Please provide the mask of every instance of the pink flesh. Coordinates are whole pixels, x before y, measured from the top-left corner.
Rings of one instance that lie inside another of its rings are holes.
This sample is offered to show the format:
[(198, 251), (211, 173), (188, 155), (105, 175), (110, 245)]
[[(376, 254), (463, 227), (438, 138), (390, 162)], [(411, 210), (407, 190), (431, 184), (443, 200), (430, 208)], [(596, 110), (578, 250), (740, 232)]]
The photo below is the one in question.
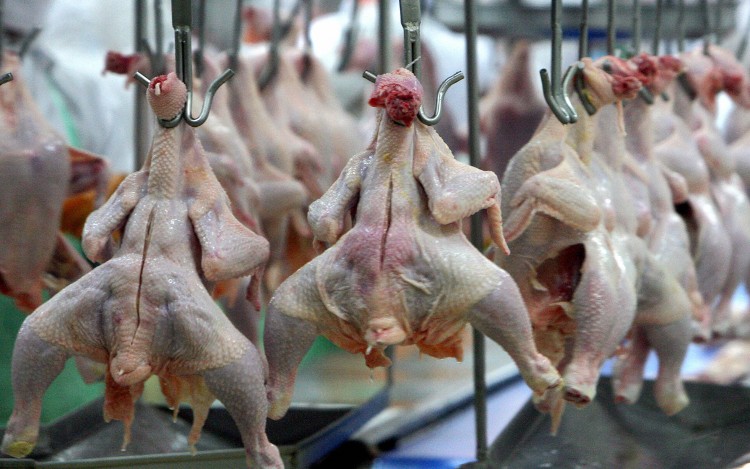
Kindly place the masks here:
[(128, 55), (113, 51), (108, 51), (105, 58), (105, 71), (106, 71), (118, 74), (127, 74), (130, 72), (132, 65), (140, 60), (140, 56), (137, 54)]
[(419, 111), (423, 92), (421, 84), (411, 72), (403, 68), (391, 73), (378, 76), (374, 90), (368, 102), (372, 107), (384, 107), (390, 118), (394, 121), (410, 126)]

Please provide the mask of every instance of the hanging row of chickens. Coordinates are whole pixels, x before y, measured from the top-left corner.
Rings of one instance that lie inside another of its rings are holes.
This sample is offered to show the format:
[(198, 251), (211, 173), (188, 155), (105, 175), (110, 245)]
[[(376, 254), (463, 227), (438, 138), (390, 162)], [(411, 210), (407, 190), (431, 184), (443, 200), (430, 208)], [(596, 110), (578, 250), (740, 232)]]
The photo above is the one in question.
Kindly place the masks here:
[[(169, 405), (190, 402), (196, 415), (188, 443), (195, 445), (212, 400), (221, 399), (240, 428), (249, 467), (283, 467), (278, 451), (265, 437), (265, 418), (282, 418), (290, 405), (297, 368), (316, 336), (323, 335), (345, 350), (363, 354), (367, 367), (389, 365), (383, 351), (389, 345), (413, 345), (434, 358), (462, 357), (461, 331), (468, 322), (504, 347), (515, 361), (538, 406), (558, 422), (566, 401), (582, 407), (593, 399), (602, 362), (616, 355), (615, 382), (617, 400), (633, 403), (639, 398), (646, 355), (653, 348), (661, 362), (655, 388), (658, 405), (672, 415), (689, 404), (679, 372), (689, 342), (728, 333), (731, 328), (730, 297), (748, 275), (750, 256), (741, 248), (750, 234), (750, 208), (741, 178), (733, 171), (732, 154), (712, 122), (715, 94), (725, 90), (742, 106), (748, 100), (745, 73), (721, 50), (713, 47), (708, 55), (583, 59), (569, 94), (581, 118), (574, 125), (563, 125), (548, 111), (511, 114), (514, 140), (504, 147), (495, 107), (506, 105), (502, 91), (488, 95), (482, 106), (488, 141), (488, 172), (460, 163), (436, 131), (416, 118), (425, 93), (419, 80), (406, 68), (379, 75), (367, 102), (376, 112), (371, 140), (366, 144), (357, 121), (338, 104), (321, 64), (306, 52), (282, 50), (273, 80), (261, 87), (257, 80), (269, 63), (268, 53), (239, 55), (234, 78), (217, 92), (208, 121), (196, 130), (182, 122), (173, 128), (155, 127), (151, 149), (142, 168), (124, 178), (109, 199), (86, 219), (81, 241), (85, 255), (99, 266), (82, 268), (73, 282), (42, 305), (37, 286), (30, 293), (10, 283), (21, 275), (0, 270), (3, 288), (32, 310), (18, 334), (13, 361), (14, 411), (2, 442), (2, 451), (18, 458), (30, 454), (37, 440), (42, 396), (69, 356), (81, 356), (106, 365), (105, 418), (125, 421), (125, 447), (137, 400), (148, 377), (157, 375)], [(152, 78), (146, 93), (155, 117), (169, 120), (184, 109), (188, 90), (172, 71)], [(462, 219), (485, 210), (493, 260), (471, 245), (462, 230)], [(204, 74), (195, 87), (196, 108), (207, 84), (229, 63), (226, 54), (206, 54)], [(148, 59), (111, 53), (107, 60), (109, 71), (150, 73)], [(267, 303), (263, 353), (258, 349), (257, 309)], [(9, 110), (3, 126), (11, 130), (22, 105), (3, 99)], [(639, 96), (643, 88), (658, 98), (652, 106)], [(516, 88), (524, 81), (506, 74)], [(587, 115), (583, 101), (598, 111)], [(35, 130), (34, 145), (46, 133)], [(34, 272), (38, 286), (43, 266)], [(26, 167), (37, 168), (38, 155)]]
[[(750, 88), (746, 73), (731, 53), (714, 45), (681, 54), (677, 57), (638, 55), (626, 61), (607, 56), (595, 61), (617, 81), (611, 90), (631, 93), (605, 99), (590, 86), (581, 94), (568, 90), (580, 117), (577, 123), (563, 127), (548, 110), (542, 118), (543, 103), (530, 85), (528, 44), (517, 45), (495, 87), (484, 97), (480, 107), (483, 131), (488, 134), (487, 152), (483, 165), (502, 176), (504, 229), (511, 255), (497, 254), (496, 260), (518, 283), (532, 318), (538, 348), (556, 364), (564, 378), (563, 399), (581, 406), (593, 400), (600, 365), (609, 357), (615, 355), (614, 382), (616, 400), (631, 403), (637, 401), (643, 381), (643, 370), (650, 348), (660, 360), (655, 389), (657, 402), (668, 415), (678, 412), (689, 402), (678, 376), (688, 343), (731, 339), (746, 330), (747, 312), (734, 309), (733, 298), (739, 286), (746, 284), (750, 270), (748, 243), (750, 231), (750, 206), (742, 170), (749, 148), (737, 137), (735, 143), (722, 137), (716, 125), (716, 96), (723, 91), (734, 101), (737, 113), (746, 113)], [(726, 357), (709, 368), (704, 378), (728, 383)], [(591, 102), (598, 111), (590, 117), (582, 105), (583, 98)], [(540, 403), (540, 408), (561, 412), (559, 403)], [(527, 142), (518, 139), (521, 131), (534, 133)], [(728, 129), (738, 136), (747, 130), (730, 125)], [(735, 344), (727, 355), (737, 359), (739, 345)], [(652, 100), (634, 94), (644, 88)], [(733, 374), (746, 367), (733, 365)], [(503, 146), (504, 141), (516, 146), (510, 149)]]

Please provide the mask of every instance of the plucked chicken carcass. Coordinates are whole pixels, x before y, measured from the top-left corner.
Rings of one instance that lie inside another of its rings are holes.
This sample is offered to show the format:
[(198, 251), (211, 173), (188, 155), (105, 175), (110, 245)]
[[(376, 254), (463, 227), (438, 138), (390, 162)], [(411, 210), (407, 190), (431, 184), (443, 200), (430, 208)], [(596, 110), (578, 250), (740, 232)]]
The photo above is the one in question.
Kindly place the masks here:
[[(304, 236), (310, 234), (304, 218), (304, 209), (309, 199), (305, 187), (294, 179), (294, 164), (307, 168), (316, 168), (314, 148), (295, 135), (263, 132), (271, 125), (271, 120), (257, 96), (252, 83), (248, 86), (246, 69), (240, 64), (237, 84), (232, 79), (229, 90), (223, 87), (217, 91), (208, 120), (198, 130), (213, 170), (230, 198), (235, 216), (251, 229), (266, 236), (271, 242), (271, 257), (263, 286), (271, 292), (289, 270), (286, 252), (289, 223)], [(125, 55), (111, 52), (107, 56), (105, 70), (115, 73), (134, 73), (134, 67), (145, 64), (140, 54)], [(195, 83), (196, 90), (207, 84), (221, 72), (221, 62), (227, 61), (206, 53), (203, 58), (204, 76)], [(195, 92), (193, 101), (196, 108), (202, 104), (200, 94)], [(248, 112), (256, 115), (259, 119), (249, 126)], [(222, 291), (238, 291), (238, 285), (227, 285)], [(166, 57), (167, 67), (174, 68), (172, 57)], [(315, 180), (317, 175), (308, 175), (308, 179)], [(297, 162), (291, 158), (301, 158)], [(243, 302), (238, 296), (236, 301)], [(239, 280), (230, 280), (232, 284)]]
[[(689, 296), (695, 321), (699, 324), (709, 314), (698, 287), (697, 277), (690, 249), (690, 242), (685, 221), (675, 212), (675, 205), (686, 202), (688, 194), (687, 183), (681, 175), (669, 169), (654, 156), (654, 114), (651, 106), (643, 99), (635, 99), (624, 103), (624, 121), (626, 133), (626, 147), (647, 177), (645, 189), (639, 185), (630, 189), (636, 194), (636, 203), (639, 210), (647, 213), (650, 223), (645, 238), (651, 251), (678, 281)], [(642, 54), (630, 60), (646, 77), (644, 84), (653, 96), (660, 96), (668, 88), (682, 68), (681, 61), (671, 56), (654, 57)]]
[(727, 277), (720, 290), (717, 303), (713, 308), (711, 327), (713, 335), (724, 336), (729, 332), (732, 298), (738, 286), (745, 281), (750, 273), (750, 205), (743, 182), (735, 172), (735, 165), (728, 147), (715, 124), (715, 100), (718, 93), (723, 90), (740, 102), (744, 99), (747, 82), (744, 71), (737, 61), (718, 48), (712, 47), (708, 56), (701, 49), (680, 56), (686, 65), (688, 79), (698, 94), (698, 99), (692, 102), (685, 100), (676, 100), (676, 109), (691, 129), (696, 143), (709, 171), (711, 192), (731, 244), (730, 259)]
[[(199, 134), (206, 149), (229, 158), (238, 170), (238, 174), (250, 185), (257, 186), (258, 204), (255, 210), (264, 234), (271, 243), (271, 254), (265, 280), (266, 289), (271, 292), (291, 270), (286, 254), (287, 241), (290, 224), (299, 233), (309, 236), (309, 230), (304, 220), (304, 210), (308, 202), (308, 194), (302, 183), (294, 179), (294, 173), (288, 168), (277, 168), (271, 163), (267, 149), (253, 154), (247, 145), (248, 141), (236, 126), (230, 103), (239, 99), (238, 95), (230, 96), (230, 89), (221, 87), (216, 93), (212, 107), (212, 112), (205, 124), (199, 128)], [(206, 80), (201, 81), (206, 84), (218, 75), (220, 70), (217, 61), (204, 59)], [(254, 96), (241, 97), (245, 101)]]
[[(505, 233), (512, 254), (497, 253), (496, 262), (509, 272), (518, 285), (530, 315), (537, 347), (560, 369), (564, 380), (563, 398), (582, 406), (594, 398), (601, 363), (612, 355), (629, 330), (635, 314), (636, 299), (628, 273), (613, 249), (609, 227), (614, 223), (614, 214), (602, 207), (595, 191), (596, 182), (586, 159), (593, 144), (594, 128), (591, 119), (583, 119), (581, 125), (566, 126), (560, 123), (550, 111), (536, 133), (512, 159), (502, 180)], [(609, 75), (594, 65), (590, 59), (583, 59), (584, 66), (578, 78), (583, 80), (592, 104), (598, 108), (634, 94), (640, 87), (639, 81)], [(548, 402), (555, 418), (562, 410), (562, 403)], [(572, 96), (580, 115), (585, 112), (577, 96)]]
[[(173, 129), (158, 128), (145, 167), (127, 177), (107, 203), (88, 218), (84, 231), (83, 248), (90, 258), (102, 264), (48, 301), (27, 318), (18, 334), (13, 355), (12, 378), (15, 406), (2, 441), (2, 451), (18, 458), (32, 451), (37, 439), (42, 396), (70, 355), (83, 355), (107, 364), (104, 411), (105, 418), (125, 421), (125, 445), (134, 413), (134, 402), (142, 391), (144, 381), (152, 374), (158, 375), (169, 404), (175, 406), (182, 400), (191, 401), (196, 415), (188, 442), (194, 445), (215, 395), (224, 403), (240, 429), (248, 461), (253, 467), (283, 467), (278, 451), (265, 436), (266, 406), (263, 363), (256, 349), (227, 319), (210, 297), (205, 284), (256, 272), (268, 258), (268, 242), (251, 232), (232, 215), (226, 195), (214, 176), (192, 128), (182, 123)], [(183, 110), (187, 90), (174, 73), (152, 79), (147, 93), (155, 116), (168, 120)], [(121, 226), (123, 235), (119, 246), (113, 246), (111, 234)]]
[[(688, 230), (691, 251), (698, 281), (698, 287), (706, 305), (711, 309), (716, 304), (728, 278), (732, 254), (732, 243), (712, 194), (710, 173), (691, 128), (679, 115), (683, 113), (692, 114), (688, 110), (693, 104), (685, 88), (675, 79), (670, 88), (669, 95), (673, 98), (668, 102), (656, 100), (653, 106), (654, 139), (655, 143), (653, 150), (655, 157), (670, 170), (684, 178), (688, 193), (685, 202), (676, 204), (676, 210), (684, 219)], [(696, 90), (700, 95), (710, 96), (720, 84), (721, 77), (711, 72), (703, 75), (706, 79), (700, 81)], [(701, 325), (698, 337), (705, 340), (711, 337), (711, 313)], [(714, 68), (705, 64), (710, 71)]]
[[(601, 205), (615, 214), (611, 234), (613, 249), (634, 282), (631, 286), (637, 297), (636, 312), (626, 345), (618, 351), (613, 380), (616, 401), (634, 403), (639, 397), (643, 382), (643, 369), (650, 349), (655, 349), (659, 362), (659, 371), (654, 385), (657, 404), (669, 415), (677, 413), (689, 403), (681, 380), (680, 369), (692, 336), (692, 304), (689, 296), (663, 258), (651, 249), (649, 243), (653, 223), (664, 223), (665, 214), (658, 214), (656, 221), (651, 214), (651, 199), (652, 186), (666, 190), (667, 201), (671, 202), (669, 191), (665, 181), (651, 181), (661, 175), (658, 167), (642, 167), (627, 147), (621, 108), (610, 105), (599, 109), (594, 117), (598, 124), (590, 166), (595, 175)], [(656, 71), (653, 62), (639, 55), (632, 63), (607, 56), (598, 63), (614, 75), (625, 77), (636, 76), (642, 84), (650, 85)], [(643, 98), (628, 101), (631, 119), (634, 111), (643, 110)], [(683, 261), (692, 263), (687, 248), (687, 236), (685, 228), (681, 224), (684, 243)], [(636, 128), (636, 139), (646, 136)], [(664, 209), (674, 210), (670, 202)], [(656, 177), (646, 170), (656, 170)]]
[(19, 58), (15, 53), (5, 52), (3, 64), (14, 73), (14, 80), (0, 87), (0, 204), (0, 292), (13, 297), (19, 309), (30, 312), (42, 303), (42, 291), (49, 287), (53, 292), (73, 281), (89, 270), (88, 264), (70, 245), (59, 232), (62, 208), (66, 197), (94, 188), (101, 194), (106, 183), (106, 162), (100, 158), (82, 151), (68, 148), (61, 136), (50, 126), (38, 109), (23, 80)]
[(509, 161), (531, 138), (545, 114), (547, 107), (534, 88), (530, 70), (530, 44), (525, 41), (518, 41), (513, 47), (512, 53), (500, 73), (499, 79), (493, 87), (479, 102), (481, 130), (487, 141), (486, 149), (482, 165), (484, 169), (494, 171), (501, 179)]
[(252, 65), (246, 58), (238, 57), (237, 63), (232, 65), (235, 75), (229, 83), (229, 106), (234, 124), (253, 157), (268, 162), (285, 174), (293, 176), (303, 184), (311, 198), (318, 198), (326, 188), (321, 188), (319, 179), (322, 163), (322, 159), (313, 145), (296, 134), (288, 127), (277, 124), (263, 102)]
[[(321, 188), (328, 188), (345, 165), (349, 156), (361, 150), (361, 139), (355, 139), (351, 136), (359, 136), (359, 127), (348, 128), (345, 121), (338, 125), (329, 125), (336, 117), (330, 114), (327, 107), (313, 91), (304, 84), (298, 72), (297, 61), (300, 52), (294, 49), (282, 50), (279, 53), (277, 68), (269, 83), (261, 89), (261, 95), (267, 108), (277, 125), (289, 127), (298, 135), (313, 145), (322, 158), (319, 184)], [(268, 66), (269, 54), (247, 55), (258, 75), (263, 68)]]
[[(504, 247), (499, 208), (499, 185), (495, 175), (458, 163), (435, 131), (415, 120), (422, 96), (422, 87), (410, 71), (402, 69), (378, 77), (369, 104), (380, 108), (378, 129), (367, 150), (352, 157), (332, 187), (310, 206), (308, 217), (317, 241), (332, 245), (281, 284), (269, 304), (264, 344), (269, 366), (268, 392), (271, 418), (282, 417), (290, 403), (298, 364), (318, 334), (322, 334), (347, 351), (364, 354), (368, 367), (388, 365), (383, 349), (393, 344), (415, 344), (423, 352), (432, 356), (461, 358), (460, 333), (467, 321), (504, 347), (516, 362), (529, 386), (539, 395), (560, 385), (559, 375), (533, 344), (527, 313), (512, 279), (472, 247), (460, 229), (461, 219), (484, 208), (491, 213), (493, 241)], [(351, 212), (354, 220), (353, 227), (344, 233), (344, 221)]]

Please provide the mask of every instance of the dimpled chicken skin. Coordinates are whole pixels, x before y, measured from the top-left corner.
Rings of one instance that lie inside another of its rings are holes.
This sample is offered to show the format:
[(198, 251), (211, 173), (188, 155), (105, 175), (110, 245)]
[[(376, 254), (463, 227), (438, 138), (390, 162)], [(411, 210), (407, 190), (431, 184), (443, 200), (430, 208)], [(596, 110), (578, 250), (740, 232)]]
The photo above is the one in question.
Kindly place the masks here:
[[(560, 385), (560, 377), (547, 359), (537, 352), (533, 342), (530, 323), (518, 289), (510, 277), (476, 250), (461, 232), (460, 219), (482, 209), (488, 209), (493, 240), (504, 249), (499, 208), (499, 184), (495, 175), (457, 162), (435, 131), (416, 120), (423, 89), (410, 70), (401, 69), (379, 76), (369, 103), (379, 108), (378, 129), (367, 150), (352, 157), (332, 187), (310, 207), (308, 218), (317, 241), (331, 246), (281, 284), (269, 304), (264, 343), (269, 366), (269, 418), (281, 418), (290, 404), (297, 366), (317, 335), (322, 334), (347, 351), (364, 354), (368, 367), (389, 365), (382, 352), (387, 345), (414, 344), (424, 353), (440, 358), (453, 357), (462, 359), (460, 332), (468, 322), (504, 347), (514, 359), (528, 385), (539, 395)], [(345, 215), (353, 213), (354, 226), (343, 234)]]
[[(183, 123), (172, 129), (158, 128), (149, 157), (141, 170), (129, 175), (106, 204), (88, 217), (83, 236), (83, 247), (88, 257), (103, 264), (55, 296), (28, 317), (19, 332), (13, 353), (12, 382), (15, 406), (3, 439), (2, 452), (20, 458), (30, 453), (37, 441), (42, 396), (70, 355), (82, 355), (107, 364), (104, 411), (105, 419), (124, 420), (126, 446), (134, 413), (134, 402), (142, 391), (144, 381), (153, 374), (158, 375), (168, 403), (176, 408), (181, 399), (192, 403), (196, 417), (187, 442), (194, 445), (215, 395), (222, 401), (237, 423), (245, 446), (249, 466), (283, 468), (277, 449), (268, 442), (265, 433), (266, 408), (263, 363), (256, 349), (229, 321), (208, 294), (212, 282), (255, 273), (268, 259), (268, 243), (234, 219), (225, 194), (212, 172), (193, 130)], [(149, 101), (157, 117), (168, 119), (180, 112), (185, 102), (186, 88), (174, 73), (152, 79), (148, 92)], [(112, 233), (122, 227), (122, 244), (113, 247)]]

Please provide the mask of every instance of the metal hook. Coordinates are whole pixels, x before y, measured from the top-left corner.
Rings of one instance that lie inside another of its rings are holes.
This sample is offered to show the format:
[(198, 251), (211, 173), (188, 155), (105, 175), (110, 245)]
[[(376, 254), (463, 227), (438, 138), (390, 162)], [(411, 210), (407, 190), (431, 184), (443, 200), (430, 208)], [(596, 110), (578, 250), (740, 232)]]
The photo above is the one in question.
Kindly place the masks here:
[[(187, 97), (185, 106), (182, 112), (170, 120), (158, 119), (160, 125), (167, 128), (175, 127), (182, 120), (194, 127), (202, 125), (208, 118), (214, 96), (219, 87), (235, 74), (230, 68), (226, 70), (212, 82), (207, 91), (201, 112), (197, 118), (192, 117), (192, 69), (191, 46), (191, 17), (190, 0), (172, 0), (172, 21), (175, 32), (175, 57), (177, 77), (185, 83), (187, 90)], [(147, 86), (151, 82), (138, 71), (135, 75), (136, 80)]]
[(421, 81), (421, 63), (418, 61), (421, 57), (421, 40), (420, 36), (421, 14), (421, 9), (419, 0), (399, 0), (401, 20), (404, 34), (404, 63), (414, 74)]
[(198, 13), (196, 25), (198, 32), (198, 45), (193, 54), (195, 70), (195, 76), (201, 78), (204, 68), (205, 33), (206, 0), (199, 0)]
[(352, 1), (352, 7), (350, 21), (344, 33), (344, 49), (337, 70), (340, 72), (344, 71), (348, 65), (352, 57), (357, 38), (358, 28), (359, 1)]
[(303, 4), (304, 7), (303, 12), (303, 21), (304, 27), (303, 34), (304, 44), (303, 67), (300, 76), (304, 82), (305, 81), (309, 72), (312, 60), (311, 58), (313, 46), (312, 47), (311, 30), (311, 26), (313, 11), (313, 0), (300, 0)]
[(685, 0), (678, 0), (678, 12), (677, 21), (678, 43), (678, 52), (684, 52), (685, 46), (684, 16), (685, 16)]
[(280, 0), (274, 0), (273, 7), (273, 22), (269, 52), (269, 61), (263, 69), (258, 80), (259, 89), (263, 90), (272, 80), (275, 76), (278, 70), (279, 58), (279, 42), (289, 34), (295, 17), (298, 13), (302, 4), (302, 0), (298, 0), (291, 12), (286, 22), (282, 23), (280, 9), (281, 11)]
[(640, 0), (633, 0), (633, 7), (632, 30), (632, 39), (633, 55), (638, 54), (641, 49), (641, 11)]
[(551, 110), (562, 124), (567, 124), (577, 122), (578, 116), (567, 95), (567, 88), (574, 75), (573, 66), (569, 67), (562, 82), (560, 81), (561, 67), (561, 59), (562, 33), (560, 21), (560, 13), (562, 9), (562, 0), (553, 0), (551, 10), (552, 37), (551, 46), (551, 78), (546, 69), (540, 70), (543, 92), (546, 101)]
[(11, 72), (8, 72), (0, 76), (0, 85), (4, 84), (13, 80), (13, 76)]
[(232, 46), (228, 55), (228, 63), (230, 68), (234, 69), (238, 68), (239, 54), (241, 41), (242, 23), (242, 8), (243, 0), (236, 0), (235, 9), (235, 19), (233, 27)]
[(615, 43), (616, 38), (615, 15), (616, 5), (614, 0), (608, 0), (607, 3), (607, 55), (614, 55)]
[(41, 32), (41, 28), (35, 27), (24, 37), (20, 44), (18, 55), (21, 60), (25, 56), (34, 40), (36, 39)]
[(575, 66), (575, 71), (574, 84), (575, 90), (579, 97), (584, 108), (589, 116), (596, 113), (597, 109), (590, 100), (589, 95), (585, 87), (582, 71), (584, 67), (582, 63), (578, 62)]
[[(419, 80), (421, 76), (421, 67), (420, 63), (421, 53), (420, 33), (421, 13), (419, 0), (400, 0), (401, 21), (404, 31), (404, 64)], [(423, 106), (420, 106), (417, 117), (424, 125), (433, 126), (439, 122), (442, 116), (442, 109), (445, 95), (450, 87), (464, 78), (464, 74), (459, 71), (445, 79), (439, 86), (436, 94), (435, 109), (433, 116), (428, 116), (424, 113)], [(376, 79), (376, 75), (368, 71), (364, 71), (363, 77), (374, 83)]]
[[(639, 53), (641, 49), (641, 9), (640, 0), (633, 0), (633, 11), (632, 34), (632, 38), (633, 56)], [(644, 86), (639, 89), (638, 93), (639, 97), (645, 101), (648, 105), (652, 105), (654, 102), (654, 97), (650, 90)], [(660, 16), (661, 0), (657, 0), (657, 31), (658, 29), (658, 23), (660, 20)], [(655, 34), (655, 41), (657, 41), (657, 49), (658, 47), (658, 34)]]
[[(741, 36), (742, 38), (739, 45), (737, 49), (736, 56), (738, 60), (742, 60), (746, 51), (748, 43), (748, 37), (750, 34), (750, 15), (746, 20), (745, 28), (744, 32)], [(750, 10), (747, 11), (750, 12)]]
[[(589, 115), (593, 115), (597, 110), (590, 100), (589, 95), (586, 91), (582, 73), (583, 67), (583, 63), (579, 61), (568, 71), (574, 80), (574, 88), (581, 101), (584, 108)], [(588, 49), (588, 12), (589, 4), (588, 0), (582, 0), (581, 13), (581, 20), (579, 30), (579, 60), (587, 56), (589, 52)], [(566, 79), (570, 79), (566, 73)], [(564, 85), (564, 89), (567, 89), (567, 85)]]
[(435, 108), (433, 116), (429, 116), (425, 115), (421, 106), (418, 115), (419, 120), (424, 124), (430, 126), (436, 125), (440, 120), (442, 116), (442, 107), (445, 95), (449, 87), (464, 79), (464, 74), (459, 71), (445, 79), (438, 88), (436, 95)]
[[(419, 120), (424, 124), (430, 126), (436, 125), (440, 120), (442, 116), (442, 108), (445, 95), (450, 87), (465, 78), (463, 72), (458, 71), (443, 81), (439, 87), (436, 94), (435, 111), (433, 116), (426, 116), (421, 105), (418, 114)], [(376, 79), (376, 75), (368, 71), (364, 71), (362, 77), (375, 84)]]
[(709, 48), (711, 41), (711, 27), (710, 8), (707, 0), (701, 0), (701, 4), (703, 15), (704, 28), (705, 34), (704, 33), (703, 52), (704, 55), (709, 55)]
[(582, 0), (581, 11), (581, 20), (579, 28), (579, 51), (578, 55), (580, 59), (589, 55), (588, 38), (588, 20), (589, 0)]
[[(156, 75), (160, 75), (164, 73), (164, 56), (162, 19), (163, 15), (162, 4), (161, 0), (155, 0), (153, 4), (154, 10), (155, 44), (155, 49), (152, 48), (145, 37), (140, 37), (139, 41), (142, 49), (148, 57), (151, 65), (152, 72)], [(139, 14), (143, 14), (140, 9), (138, 6)]]
[(661, 35), (662, 8), (663, 4), (663, 0), (656, 0), (655, 25), (652, 46), (652, 51), (654, 56), (658, 56), (660, 47)]

